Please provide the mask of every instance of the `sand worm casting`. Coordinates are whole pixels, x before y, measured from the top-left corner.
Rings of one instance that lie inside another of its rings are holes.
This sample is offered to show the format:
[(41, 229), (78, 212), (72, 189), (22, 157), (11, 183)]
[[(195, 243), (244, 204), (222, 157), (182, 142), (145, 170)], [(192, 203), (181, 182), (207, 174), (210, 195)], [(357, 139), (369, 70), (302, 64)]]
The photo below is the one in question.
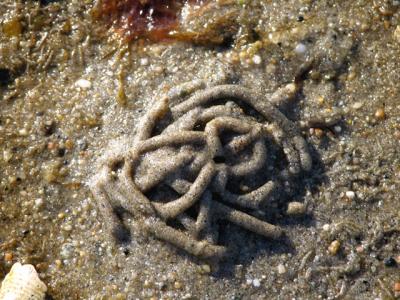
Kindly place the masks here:
[(221, 258), (227, 254), (227, 247), (219, 243), (219, 233), (224, 223), (229, 222), (268, 238), (279, 238), (283, 233), (282, 229), (265, 221), (263, 217), (272, 203), (281, 197), (286, 186), (301, 173), (311, 169), (311, 158), (305, 141), (294, 124), (283, 115), (275, 105), (294, 96), (296, 92), (296, 84), (289, 84), (268, 95), (262, 95), (238, 84), (207, 84), (199, 79), (174, 88), (165, 96), (157, 100), (141, 121), (131, 142), (117, 151), (111, 151), (102, 158), (99, 171), (93, 178), (91, 188), (111, 232), (121, 226), (122, 216), (116, 212), (116, 208), (121, 208), (131, 216), (145, 234), (170, 243), (196, 256), (204, 258)]

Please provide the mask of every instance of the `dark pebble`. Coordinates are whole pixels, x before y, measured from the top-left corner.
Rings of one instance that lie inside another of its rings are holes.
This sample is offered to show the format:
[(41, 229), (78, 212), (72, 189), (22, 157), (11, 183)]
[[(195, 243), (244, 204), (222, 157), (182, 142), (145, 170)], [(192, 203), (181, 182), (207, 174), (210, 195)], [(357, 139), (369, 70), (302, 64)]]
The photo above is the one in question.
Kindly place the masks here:
[(397, 264), (395, 259), (393, 257), (389, 257), (389, 258), (384, 259), (384, 263), (386, 267), (393, 267), (397, 265), (395, 264)]
[(0, 68), (0, 86), (6, 86), (12, 82), (12, 76), (10, 70), (6, 69)]

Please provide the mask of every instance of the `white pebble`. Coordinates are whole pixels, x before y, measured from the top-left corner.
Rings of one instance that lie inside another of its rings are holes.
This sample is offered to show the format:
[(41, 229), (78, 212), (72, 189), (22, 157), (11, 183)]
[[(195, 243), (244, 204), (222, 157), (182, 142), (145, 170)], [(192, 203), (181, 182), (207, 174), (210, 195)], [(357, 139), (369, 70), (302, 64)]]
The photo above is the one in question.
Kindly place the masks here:
[(35, 201), (35, 207), (39, 207), (43, 205), (43, 199), (41, 198), (37, 198)]
[(3, 152), (3, 158), (6, 163), (10, 161), (12, 157), (12, 155), (11, 151), (5, 150)]
[(297, 54), (304, 54), (307, 50), (306, 44), (305, 46), (303, 43), (298, 43), (300, 44), (297, 44), (294, 50)]
[(330, 224), (324, 224), (322, 227), (323, 230), (325, 231), (329, 231), (330, 229)]
[(145, 66), (149, 64), (149, 59), (147, 58), (143, 58), (141, 59), (140, 60), (140, 65)]
[(20, 130), (19, 131), (19, 135), (23, 136), (27, 136), (28, 134), (27, 128), (26, 130), (25, 128)]
[(341, 126), (335, 126), (334, 129), (336, 133), (340, 133), (342, 130)]
[(252, 59), (254, 64), (259, 65), (262, 61), (262, 60), (260, 56), (261, 55), (254, 55)]
[(400, 43), (400, 25), (397, 25), (396, 29), (394, 31), (394, 37), (396, 41)]
[(346, 195), (347, 198), (351, 200), (355, 198), (356, 195), (354, 191), (346, 191), (345, 195)]
[(279, 274), (283, 274), (286, 273), (286, 267), (282, 264), (280, 264), (277, 266), (277, 270)]
[(301, 215), (306, 213), (306, 209), (307, 209), (306, 205), (304, 203), (293, 201), (295, 202), (290, 202), (288, 205), (287, 212), (285, 212), (289, 215)]
[(253, 279), (252, 283), (254, 287), (260, 287), (261, 284), (259, 279)]
[(83, 89), (87, 89), (91, 88), (91, 82), (88, 80), (84, 79), (80, 79), (76, 81), (76, 86)]
[(360, 109), (363, 105), (363, 103), (361, 102), (356, 102), (352, 105), (353, 109)]

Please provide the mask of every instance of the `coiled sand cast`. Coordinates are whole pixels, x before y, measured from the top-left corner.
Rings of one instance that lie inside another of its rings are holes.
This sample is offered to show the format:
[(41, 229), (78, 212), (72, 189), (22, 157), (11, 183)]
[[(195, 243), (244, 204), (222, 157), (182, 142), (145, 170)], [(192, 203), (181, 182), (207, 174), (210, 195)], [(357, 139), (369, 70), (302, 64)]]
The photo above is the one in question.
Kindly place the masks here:
[(306, 143), (293, 123), (278, 110), (275, 105), (294, 96), (296, 89), (296, 84), (289, 84), (269, 95), (263, 95), (237, 84), (209, 85), (202, 81), (193, 81), (172, 89), (165, 97), (156, 101), (140, 122), (130, 145), (122, 150), (104, 156), (98, 173), (94, 176), (91, 187), (100, 209), (111, 231), (121, 225), (121, 218), (115, 212), (117, 208), (122, 208), (133, 216), (135, 221), (145, 233), (172, 244), (196, 256), (204, 258), (221, 258), (227, 254), (227, 247), (217, 243), (221, 220), (228, 221), (267, 238), (279, 238), (284, 230), (254, 216), (268, 210), (268, 205), (279, 197), (284, 185), (304, 171), (311, 170), (311, 159)]

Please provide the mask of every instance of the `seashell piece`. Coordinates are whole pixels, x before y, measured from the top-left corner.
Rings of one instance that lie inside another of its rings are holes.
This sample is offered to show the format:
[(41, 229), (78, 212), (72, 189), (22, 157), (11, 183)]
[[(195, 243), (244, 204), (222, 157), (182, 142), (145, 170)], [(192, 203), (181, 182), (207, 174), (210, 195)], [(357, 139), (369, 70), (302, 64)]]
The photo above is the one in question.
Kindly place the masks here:
[(22, 265), (17, 262), (12, 267), (10, 271), (2, 282), (0, 290), (0, 300), (40, 300), (45, 299), (45, 295), (47, 288), (45, 284), (40, 280), (36, 271), (34, 267), (30, 264)]

